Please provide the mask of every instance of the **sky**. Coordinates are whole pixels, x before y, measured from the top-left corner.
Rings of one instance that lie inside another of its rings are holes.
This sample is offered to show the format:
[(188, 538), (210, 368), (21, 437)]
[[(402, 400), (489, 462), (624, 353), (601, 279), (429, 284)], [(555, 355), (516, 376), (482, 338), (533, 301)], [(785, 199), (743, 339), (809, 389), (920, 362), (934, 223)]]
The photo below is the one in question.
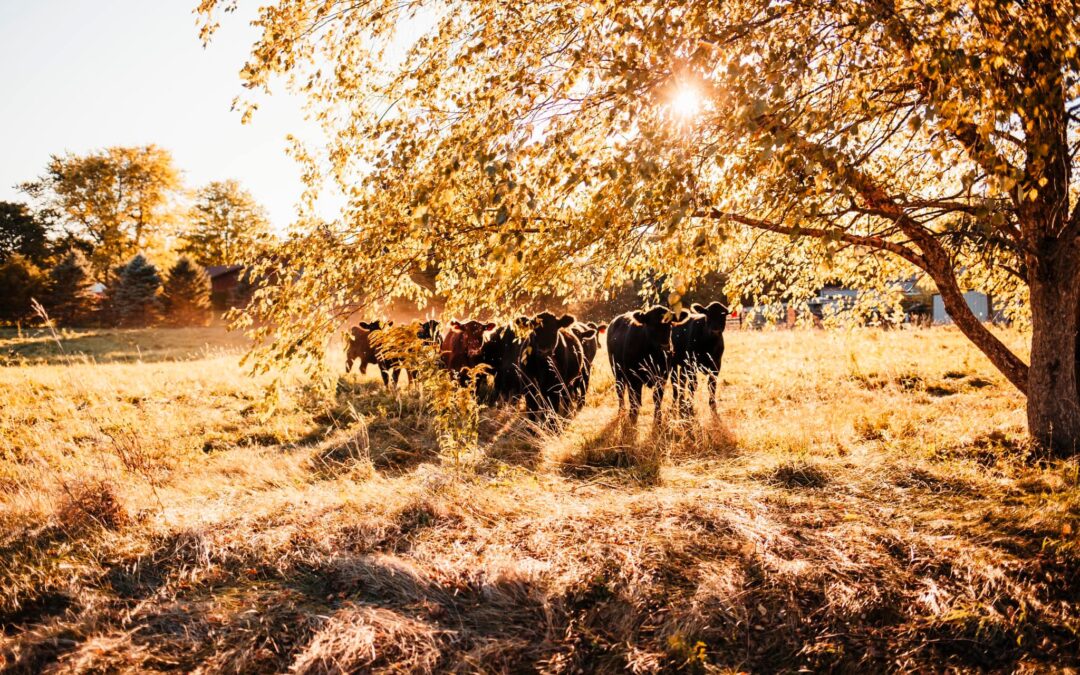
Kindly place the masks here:
[(212, 180), (236, 178), (266, 207), (277, 230), (290, 224), (302, 188), (298, 166), (285, 153), (285, 135), (292, 132), (310, 139), (314, 128), (303, 120), (300, 101), (278, 88), (245, 126), (240, 123), (240, 114), (230, 110), (231, 101), (242, 90), (238, 73), (257, 34), (248, 24), (251, 16), (223, 15), (221, 28), (208, 48), (201, 46), (192, 10), (197, 0), (0, 0), (0, 145), (0, 200), (25, 201), (14, 185), (41, 175), (51, 154), (83, 153), (109, 146), (155, 144), (170, 150), (188, 185), (195, 188)]

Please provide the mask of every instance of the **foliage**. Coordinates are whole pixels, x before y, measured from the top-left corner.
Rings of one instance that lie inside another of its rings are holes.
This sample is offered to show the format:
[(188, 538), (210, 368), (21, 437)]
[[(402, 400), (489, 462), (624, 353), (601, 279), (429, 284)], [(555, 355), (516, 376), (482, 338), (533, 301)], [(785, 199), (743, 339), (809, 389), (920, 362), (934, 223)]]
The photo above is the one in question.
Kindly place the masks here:
[(41, 300), (45, 286), (45, 276), (35, 264), (20, 254), (14, 252), (5, 259), (0, 260), (0, 299), (0, 324), (22, 322), (31, 318), (34, 314), (32, 300)]
[(112, 147), (82, 155), (69, 154), (52, 156), (44, 174), (36, 180), (23, 184), (21, 189), (41, 204), (41, 209), (57, 222), (70, 235), (87, 240), (94, 246), (91, 258), (97, 280), (106, 281), (115, 267), (138, 251), (154, 251), (164, 246), (166, 236), (171, 234), (175, 206), (181, 187), (181, 178), (168, 151), (153, 145), (136, 147)]
[(204, 266), (239, 264), (248, 260), (271, 240), (269, 222), (264, 208), (235, 180), (211, 182), (196, 193), (194, 203), (190, 211), (188, 229), (183, 233), (184, 243), (180, 251), (194, 257), (195, 261)]
[(432, 412), (434, 426), (438, 435), (437, 440), (441, 453), (456, 465), (475, 460), (479, 441), (479, 407), (475, 390), (476, 378), (482, 366), (469, 373), (469, 386), (459, 386), (453, 377), (449, 377), (442, 361), (440, 348), (417, 337), (419, 322), (412, 322), (371, 333), (372, 344), (385, 357), (399, 362), (409, 375), (411, 384), (419, 387), (424, 395), (424, 400)]
[(169, 271), (162, 290), (162, 298), (164, 311), (167, 321), (175, 325), (190, 326), (205, 325), (211, 320), (211, 281), (205, 270), (187, 257), (181, 257)]
[(45, 263), (50, 251), (45, 226), (30, 210), (25, 204), (9, 202), (0, 202), (0, 263), (14, 255), (20, 255), (30, 262), (39, 266)]
[(107, 290), (106, 310), (109, 320), (119, 326), (128, 327), (138, 327), (151, 325), (157, 322), (161, 314), (161, 299), (160, 294), (162, 281), (157, 269), (143, 256), (139, 254), (115, 271), (115, 284)]
[[(726, 273), (728, 296), (802, 302), (824, 283), (839, 280), (871, 292), (867, 313), (900, 312), (899, 282), (914, 276), (932, 280), (956, 323), (1021, 392), (1037, 389), (1029, 399), (1032, 431), (1041, 441), (1080, 445), (1080, 415), (1074, 345), (1079, 324), (1080, 207), (1074, 205), (1080, 62), (1080, 8), (1075, 1), (979, 3), (862, 1), (811, 4), (743, 0), (721, 3), (584, 3), (493, 0), (356, 4), (279, 0), (261, 7), (258, 24), (263, 31), (242, 74), (246, 88), (266, 89), (279, 77), (307, 96), (328, 137), (323, 150), (295, 146), (314, 194), (323, 181), (333, 181), (350, 198), (331, 234), (301, 229), (288, 250), (290, 263), (311, 278), (269, 288), (252, 310), (275, 327), (256, 336), (268, 343), (263, 356), (317, 355), (318, 349), (298, 347), (330, 333), (341, 302), (376, 302), (387, 295), (428, 296), (410, 277), (429, 266), (439, 269), (436, 290), (450, 295), (450, 308), (482, 305), (509, 311), (531, 293), (570, 295), (654, 274), (672, 280), (675, 300), (707, 271)], [(1033, 324), (1032, 369), (971, 314), (960, 293), (964, 287), (990, 291), (1010, 313)], [(214, 32), (216, 12), (236, 7), (237, 0), (201, 0), (204, 39)]]
[(97, 297), (92, 290), (94, 283), (90, 266), (85, 256), (77, 249), (72, 249), (49, 271), (48, 290), (44, 304), (51, 319), (61, 326), (80, 325), (90, 318), (97, 306)]

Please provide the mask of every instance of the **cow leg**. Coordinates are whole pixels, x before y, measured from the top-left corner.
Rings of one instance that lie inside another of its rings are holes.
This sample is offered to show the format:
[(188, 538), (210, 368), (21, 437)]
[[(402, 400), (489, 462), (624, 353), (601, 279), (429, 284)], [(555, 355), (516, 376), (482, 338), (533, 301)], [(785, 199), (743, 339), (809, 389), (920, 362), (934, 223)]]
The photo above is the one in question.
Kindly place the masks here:
[(664, 379), (659, 379), (653, 383), (654, 417), (654, 424), (658, 426), (660, 425), (662, 418), (662, 406), (664, 394), (664, 387), (665, 383)]
[(629, 417), (631, 424), (636, 424), (640, 407), (641, 407), (643, 382), (636, 380), (629, 384), (628, 392), (629, 406)]
[(623, 411), (625, 402), (625, 397), (627, 386), (626, 382), (620, 377), (616, 375), (615, 386), (618, 403), (618, 408), (620, 415)]
[(350, 373), (353, 364), (353, 360), (351, 358), (347, 358), (346, 363), (346, 373)]
[(716, 396), (718, 385), (718, 372), (710, 372), (708, 376), (709, 396), (709, 407), (711, 411), (716, 412)]
[(396, 387), (400, 381), (400, 377), (402, 372), (402, 368), (395, 368), (392, 372), (392, 381)]
[(683, 407), (681, 410), (681, 414), (686, 417), (693, 417), (694, 405), (697, 383), (697, 371), (693, 369), (687, 369), (683, 375), (683, 380), (681, 384), (684, 388), (682, 399)]
[(390, 374), (389, 370), (380, 367), (379, 371), (385, 387), (389, 389), (390, 387)]

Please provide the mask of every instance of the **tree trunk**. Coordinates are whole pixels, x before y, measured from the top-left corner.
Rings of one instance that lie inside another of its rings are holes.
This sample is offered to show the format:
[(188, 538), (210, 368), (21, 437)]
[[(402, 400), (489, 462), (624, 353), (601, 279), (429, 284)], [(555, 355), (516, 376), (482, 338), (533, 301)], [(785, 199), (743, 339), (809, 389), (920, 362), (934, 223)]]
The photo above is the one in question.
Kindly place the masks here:
[(1066, 244), (1057, 255), (1046, 256), (1031, 274), (1030, 295), (1032, 322), (1031, 356), (1028, 377), (1028, 401), (1027, 412), (1029, 432), (1034, 441), (1057, 456), (1064, 457), (1080, 453), (1080, 336), (1077, 331), (1080, 314), (1080, 287), (1077, 275), (1077, 256), (1072, 245)]

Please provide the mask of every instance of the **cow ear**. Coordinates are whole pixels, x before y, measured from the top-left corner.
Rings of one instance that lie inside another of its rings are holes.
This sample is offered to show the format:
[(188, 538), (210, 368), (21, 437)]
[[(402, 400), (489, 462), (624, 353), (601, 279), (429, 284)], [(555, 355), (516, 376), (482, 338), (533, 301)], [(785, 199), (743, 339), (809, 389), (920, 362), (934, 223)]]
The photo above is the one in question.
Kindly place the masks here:
[(515, 326), (522, 329), (528, 327), (530, 320), (527, 316), (520, 316), (515, 319)]
[(489, 323), (484, 324), (484, 330), (486, 331), (490, 331), (496, 328), (496, 324), (492, 322), (487, 322)]
[[(675, 320), (677, 322), (681, 322), (685, 320), (690, 317), (690, 312), (684, 309), (678, 314)], [(697, 307), (697, 305), (694, 306)], [(694, 310), (697, 311), (699, 310)]]
[(565, 328), (571, 326), (576, 322), (576, 318), (572, 315), (568, 314), (564, 314), (558, 321), (559, 327)]
[(579, 340), (587, 340), (596, 336), (598, 332), (594, 329), (588, 329), (576, 334)]
[(608, 325), (607, 323), (600, 323), (597, 327), (597, 331), (602, 334), (606, 332)]
[(363, 329), (367, 331), (371, 331), (371, 323), (367, 322), (359, 322), (358, 326), (356, 327)]
[(639, 323), (646, 323), (647, 317), (645, 313), (639, 310), (632, 313), (631, 317)]
[(388, 327), (392, 327), (394, 325), (394, 321), (393, 320), (389, 320), (385, 323), (385, 327), (390, 328)]
[(693, 312), (701, 314), (706, 313), (707, 309), (703, 306), (697, 303), (693, 303), (690, 308)]
[(452, 320), (450, 323), (453, 328), (460, 329), (462, 327), (460, 322), (456, 320)]

